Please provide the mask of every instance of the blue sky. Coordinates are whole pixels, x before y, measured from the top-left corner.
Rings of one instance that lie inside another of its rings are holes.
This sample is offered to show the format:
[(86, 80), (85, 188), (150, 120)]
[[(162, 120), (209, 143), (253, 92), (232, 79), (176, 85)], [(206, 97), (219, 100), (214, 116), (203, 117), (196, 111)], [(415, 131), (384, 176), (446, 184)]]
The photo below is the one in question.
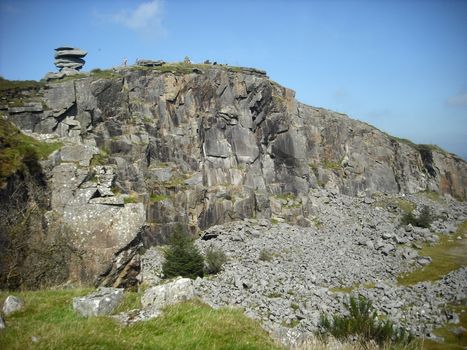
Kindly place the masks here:
[(126, 58), (130, 64), (138, 58), (163, 59), (167, 61), (179, 61), (188, 55), (194, 63), (208, 59), (224, 63), (265, 69), (273, 80), (296, 91), (297, 98), (305, 103), (345, 113), (352, 117), (369, 123), (393, 135), (410, 139), (415, 142), (436, 144), (467, 159), (467, 0), (368, 1), (244, 0), (140, 0), (94, 1), (36, 0), (0, 0), (0, 75), (9, 79), (40, 79), (49, 71), (56, 71), (53, 62), (53, 48), (62, 45), (76, 46), (88, 51), (84, 70), (117, 66)]

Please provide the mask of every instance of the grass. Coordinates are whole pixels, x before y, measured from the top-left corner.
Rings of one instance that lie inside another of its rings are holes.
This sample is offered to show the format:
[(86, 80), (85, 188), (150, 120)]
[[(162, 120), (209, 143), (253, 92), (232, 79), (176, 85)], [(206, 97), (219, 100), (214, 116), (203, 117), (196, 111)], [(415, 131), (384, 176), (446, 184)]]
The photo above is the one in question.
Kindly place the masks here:
[(100, 149), (98, 154), (94, 154), (91, 160), (90, 161), (90, 166), (92, 166), (105, 165), (109, 163), (109, 152), (105, 149)]
[[(420, 256), (428, 256), (432, 258), (432, 262), (421, 269), (416, 270), (410, 273), (400, 276), (398, 279), (399, 284), (404, 285), (411, 285), (423, 281), (434, 281), (439, 279), (446, 274), (463, 266), (467, 266), (467, 256), (466, 252), (467, 248), (467, 221), (466, 219), (458, 228), (456, 233), (452, 235), (440, 235), (440, 239), (438, 243), (434, 245), (424, 245), (420, 252)], [(461, 239), (456, 238), (461, 236)]]
[(440, 147), (436, 145), (430, 144), (417, 144), (407, 139), (396, 137), (383, 132), (383, 134), (384, 134), (392, 140), (401, 143), (405, 144), (420, 151), (426, 150), (435, 151), (444, 154), (450, 154), (444, 150)]
[(109, 79), (121, 76), (120, 74), (116, 73), (113, 69), (103, 70), (102, 70), (98, 68), (91, 70), (90, 75), (92, 77), (93, 77), (105, 79)]
[(333, 161), (326, 160), (322, 161), (322, 166), (326, 169), (333, 170), (337, 170), (341, 169), (341, 165), (338, 163), (334, 161)]
[(137, 70), (146, 70), (157, 71), (163, 73), (172, 73), (176, 75), (181, 75), (193, 73), (194, 68), (201, 69), (211, 67), (211, 65), (199, 64), (195, 64), (180, 62), (175, 63), (166, 63), (160, 66), (150, 67), (134, 66), (130, 69)]
[(283, 194), (279, 194), (272, 196), (275, 198), (281, 200), (287, 200), (285, 201), (291, 200), (295, 200), (296, 197), (293, 194), (289, 193), (285, 193)]
[(31, 80), (17, 81), (19, 80), (8, 80), (2, 77), (0, 77), (0, 91), (11, 90), (20, 90), (37, 89), (41, 88), (44, 84), (42, 82)]
[(461, 327), (467, 330), (467, 305), (456, 305), (452, 304), (447, 306), (452, 311), (458, 314), (460, 319), (460, 323), (456, 325), (452, 324), (448, 324), (443, 327), (435, 329), (434, 332), (435, 334), (444, 338), (444, 342), (440, 343), (429, 340), (425, 340), (424, 349), (429, 350), (464, 350), (467, 346), (467, 331), (464, 330), (463, 332), (457, 335), (452, 332), (455, 329)]
[(151, 195), (150, 196), (150, 202), (160, 202), (169, 198), (169, 196), (161, 194), (153, 194)]
[(442, 201), (442, 197), (438, 192), (430, 191), (421, 191), (423, 192), (419, 192), (419, 194), (435, 202), (440, 202)]
[(316, 229), (319, 229), (323, 227), (324, 225), (320, 218), (316, 217), (313, 217), (311, 221), (313, 225), (314, 225)]
[(9, 176), (18, 171), (24, 170), (27, 167), (30, 171), (35, 170), (39, 171), (38, 160), (46, 159), (52, 152), (60, 148), (62, 144), (58, 142), (50, 143), (41, 142), (31, 137), (24, 134), (10, 122), (0, 118), (0, 144), (2, 148), (0, 155), (0, 185)]
[[(75, 314), (72, 309), (72, 298), (86, 294), (91, 290), (66, 290), (62, 291), (43, 291), (14, 293), (25, 301), (25, 309), (6, 318), (7, 328), (0, 333), (0, 349), (11, 349), (120, 349), (281, 349), (268, 336), (256, 321), (246, 318), (241, 310), (224, 308), (214, 310), (198, 301), (191, 301), (175, 305), (165, 309), (163, 315), (159, 318), (125, 327), (120, 326), (112, 319), (105, 317), (83, 318)], [(134, 308), (137, 304), (138, 295), (134, 293), (126, 293), (126, 300), (119, 310)], [(1, 292), (0, 301), (4, 300), (8, 293)], [(39, 340), (35, 343), (31, 340), (33, 336)]]
[(403, 212), (408, 214), (409, 213), (416, 209), (416, 204), (406, 199), (397, 197), (399, 198), (381, 198), (377, 200), (375, 204), (377, 207), (386, 208), (389, 206), (395, 206), (401, 210)]
[(131, 195), (124, 198), (124, 204), (138, 203), (138, 196), (136, 195)]

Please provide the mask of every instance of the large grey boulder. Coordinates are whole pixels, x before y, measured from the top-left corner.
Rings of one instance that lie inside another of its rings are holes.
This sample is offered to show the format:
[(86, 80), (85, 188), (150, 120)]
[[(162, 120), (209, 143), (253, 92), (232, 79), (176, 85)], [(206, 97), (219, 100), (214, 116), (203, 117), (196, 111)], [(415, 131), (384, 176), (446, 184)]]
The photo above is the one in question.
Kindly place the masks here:
[(77, 48), (69, 47), (60, 47), (55, 49), (56, 53), (55, 54), (55, 58), (57, 59), (64, 56), (69, 56), (81, 58), (86, 56), (87, 52), (83, 50)]
[(98, 290), (84, 297), (78, 297), (73, 299), (73, 309), (79, 314), (86, 317), (105, 315), (111, 314), (118, 305), (122, 302), (124, 295), (124, 288), (118, 288), (100, 287)]
[(193, 280), (186, 278), (177, 278), (177, 279), (169, 283), (150, 288), (145, 292), (141, 300), (142, 308), (155, 309), (160, 309), (173, 304), (191, 299), (195, 297), (195, 290)]
[(3, 305), (3, 313), (7, 316), (13, 313), (22, 309), (24, 305), (24, 304), (22, 300), (14, 296), (10, 295), (6, 299)]
[(165, 62), (161, 60), (156, 60), (142, 59), (138, 59), (135, 63), (139, 66), (148, 67), (152, 67), (161, 66), (166, 63)]

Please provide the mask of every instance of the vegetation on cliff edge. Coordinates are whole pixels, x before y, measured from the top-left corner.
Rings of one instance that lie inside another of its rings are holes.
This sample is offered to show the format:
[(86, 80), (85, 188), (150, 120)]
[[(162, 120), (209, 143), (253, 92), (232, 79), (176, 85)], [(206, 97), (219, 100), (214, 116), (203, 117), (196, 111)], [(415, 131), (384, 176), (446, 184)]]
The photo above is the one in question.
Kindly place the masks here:
[(16, 172), (28, 169), (33, 176), (35, 172), (40, 171), (38, 161), (47, 158), (48, 155), (61, 147), (61, 143), (44, 143), (24, 134), (8, 121), (0, 117), (0, 185), (10, 176)]

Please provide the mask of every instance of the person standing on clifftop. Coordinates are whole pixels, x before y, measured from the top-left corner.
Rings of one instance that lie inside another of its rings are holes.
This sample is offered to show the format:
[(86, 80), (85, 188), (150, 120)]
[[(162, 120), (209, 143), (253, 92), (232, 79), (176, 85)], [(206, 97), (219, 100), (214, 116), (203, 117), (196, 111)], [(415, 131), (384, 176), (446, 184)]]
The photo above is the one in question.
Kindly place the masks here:
[(123, 62), (123, 66), (127, 66), (127, 58), (124, 58)]

